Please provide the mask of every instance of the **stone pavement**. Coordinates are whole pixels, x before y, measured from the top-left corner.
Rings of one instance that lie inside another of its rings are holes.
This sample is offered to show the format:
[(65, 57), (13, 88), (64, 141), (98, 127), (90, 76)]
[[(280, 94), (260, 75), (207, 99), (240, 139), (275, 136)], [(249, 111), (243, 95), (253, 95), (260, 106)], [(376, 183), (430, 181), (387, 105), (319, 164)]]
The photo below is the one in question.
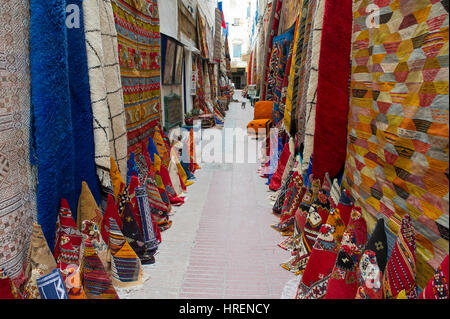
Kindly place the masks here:
[[(296, 277), (280, 267), (280, 263), (289, 259), (289, 254), (277, 246), (283, 239), (279, 233), (269, 227), (279, 220), (270, 213), (272, 207), (267, 198), (269, 194), (265, 179), (261, 178), (257, 172), (258, 164), (233, 164), (200, 163), (201, 169), (196, 172), (196, 182), (188, 188), (186, 204), (175, 209), (172, 228), (162, 234), (162, 240), (154, 265), (144, 266), (146, 280), (142, 286), (118, 292), (121, 298), (170, 299), (184, 298), (197, 299), (279, 299), (287, 282)], [(253, 109), (248, 102), (246, 110), (241, 110), (241, 103), (232, 103), (224, 126), (246, 128), (247, 123), (253, 118)], [(238, 91), (234, 97), (242, 100)]]

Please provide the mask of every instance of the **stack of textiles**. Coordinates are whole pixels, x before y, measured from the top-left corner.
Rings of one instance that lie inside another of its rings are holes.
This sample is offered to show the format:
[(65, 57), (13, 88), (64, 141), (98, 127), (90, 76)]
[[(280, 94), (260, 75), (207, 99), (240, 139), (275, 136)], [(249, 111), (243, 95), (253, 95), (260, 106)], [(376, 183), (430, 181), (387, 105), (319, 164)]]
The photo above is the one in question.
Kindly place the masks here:
[(50, 248), (39, 224), (35, 223), (27, 258), (25, 280), (22, 286), (18, 288), (3, 272), (0, 278), (0, 292), (7, 298), (44, 299), (119, 299), (117, 288), (138, 286), (143, 283), (143, 265), (155, 263), (155, 254), (161, 241), (161, 232), (170, 228), (172, 222), (169, 218), (174, 205), (182, 205), (184, 193), (192, 182), (188, 181), (186, 172), (179, 161), (178, 150), (183, 146), (176, 142), (169, 150), (167, 143), (167, 138), (162, 130), (157, 129), (147, 143), (142, 142), (142, 150), (137, 159), (132, 152), (128, 162), (128, 184), (123, 180), (118, 170), (116, 161), (111, 157), (110, 162), (111, 169), (109, 173), (113, 189), (108, 196), (106, 208), (102, 210), (98, 205), (87, 183), (83, 182), (77, 208), (77, 218), (73, 217), (69, 203), (65, 198), (61, 199), (54, 237), (55, 246)]

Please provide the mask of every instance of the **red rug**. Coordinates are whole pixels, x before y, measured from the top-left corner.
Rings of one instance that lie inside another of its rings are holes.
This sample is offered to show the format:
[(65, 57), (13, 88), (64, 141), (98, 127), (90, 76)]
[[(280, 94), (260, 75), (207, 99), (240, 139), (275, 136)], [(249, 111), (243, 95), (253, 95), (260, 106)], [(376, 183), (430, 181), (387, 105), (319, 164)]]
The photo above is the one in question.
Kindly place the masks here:
[(314, 140), (314, 150), (313, 173), (315, 178), (323, 179), (327, 171), (332, 179), (337, 175), (344, 165), (346, 156), (348, 112), (349, 108), (349, 92), (351, 41), (352, 35), (352, 0), (347, 0), (326, 0), (321, 46), (321, 54), (319, 64), (319, 70), (316, 115), (316, 124)]

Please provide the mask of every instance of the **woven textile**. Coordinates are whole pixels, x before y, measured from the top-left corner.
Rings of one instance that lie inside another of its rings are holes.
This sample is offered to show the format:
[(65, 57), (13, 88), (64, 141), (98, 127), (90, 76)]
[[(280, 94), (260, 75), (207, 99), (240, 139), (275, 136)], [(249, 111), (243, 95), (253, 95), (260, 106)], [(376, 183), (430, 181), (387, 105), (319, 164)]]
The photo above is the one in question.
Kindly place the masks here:
[[(321, 32), (314, 32), (314, 24), (317, 20), (315, 15), (319, 1), (315, 0), (310, 0), (306, 17), (302, 53), (299, 69), (298, 88), (296, 95), (294, 115), (295, 113), (295, 120), (290, 126), (296, 128), (297, 137), (300, 144), (304, 143), (305, 137), (305, 131), (311, 129), (310, 124), (310, 119), (315, 117), (315, 104), (307, 105), (312, 107), (307, 108), (306, 101), (311, 78), (313, 80), (315, 72), (311, 72), (313, 59), (318, 58), (312, 54), (314, 44), (319, 44), (314, 42), (314, 35), (321, 35)], [(307, 159), (302, 159), (304, 172), (307, 167), (309, 162), (309, 158)], [(304, 153), (308, 153), (308, 149), (304, 149)]]
[[(80, 255), (83, 256), (85, 248), (84, 246), (87, 240), (92, 246), (95, 250), (96, 255), (100, 260), (102, 264), (105, 271), (109, 273), (110, 271), (110, 255), (108, 246), (103, 240), (99, 230), (96, 224), (91, 221), (85, 220), (82, 224), (81, 231), (83, 238)], [(82, 261), (81, 263), (82, 267)]]
[[(399, 6), (397, 1), (354, 1), (353, 13), (354, 19), (352, 46), (352, 70), (347, 155), (343, 186), (351, 190), (352, 194), (365, 211), (378, 219), (382, 217), (386, 218), (389, 233), (397, 234), (402, 217), (408, 214), (413, 218), (417, 233), (417, 285), (423, 288), (428, 282), (443, 259), (448, 253), (449, 202), (448, 161), (449, 146), (448, 83), (448, 56), (449, 52), (448, 31), (448, 2), (427, 0), (403, 1)], [(380, 18), (371, 22), (367, 7), (376, 3), (380, 9)]]
[(294, 173), (295, 172), (291, 171), (290, 172), (285, 181), (279, 190), (279, 192), (278, 197), (277, 197), (272, 210), (274, 214), (279, 216), (282, 212), (283, 205), (287, 194), (289, 185), (291, 184)]
[(216, 7), (215, 14), (215, 25), (214, 29), (215, 33), (214, 38), (214, 62), (216, 63), (220, 63), (221, 58), (222, 40), (222, 12), (217, 8)]
[(449, 279), (450, 281), (449, 272), (449, 254), (444, 259), (442, 263), (437, 270), (435, 274), (428, 284), (424, 289), (420, 295), (418, 299), (449, 299)]
[(41, 277), (37, 279), (38, 288), (41, 299), (68, 299), (68, 297), (64, 282), (60, 272), (57, 268), (51, 273)]
[(90, 240), (86, 239), (84, 242), (84, 252), (82, 261), (81, 276), (81, 281), (85, 292), (88, 299), (119, 299), (119, 298), (112, 284), (111, 277), (106, 273), (101, 260), (98, 256), (95, 248)]
[[(277, 36), (278, 32), (282, 6), (283, 6), (283, 0), (277, 0), (275, 4), (274, 0), (272, 10), (271, 16), (273, 19), (271, 22), (271, 30), (269, 30), (268, 43), (267, 49), (269, 53), (273, 51), (273, 40), (275, 36)], [(266, 66), (265, 70), (264, 75), (265, 84), (267, 83), (269, 72), (270, 54), (265, 62), (264, 60)], [(267, 85), (264, 85), (262, 95), (262, 100), (269, 100), (266, 96), (268, 87)]]
[(124, 178), (126, 171), (127, 143), (126, 130), (126, 122), (122, 88), (121, 84), (117, 36), (111, 2), (110, 0), (83, 0), (84, 23), (89, 73), (89, 79), (91, 99), (94, 122), (95, 161), (99, 178), (104, 186), (109, 186), (111, 182), (109, 174), (111, 156), (117, 161), (119, 170)]
[(133, 214), (131, 203), (126, 203), (124, 209), (122, 219), (122, 232), (127, 241), (132, 248), (144, 264), (144, 259), (147, 259), (145, 245), (143, 237), (142, 232), (139, 228), (139, 226)]
[(148, 199), (147, 191), (143, 188), (135, 188), (136, 196), (140, 212), (141, 221), (144, 241), (147, 246), (148, 250), (156, 250), (158, 247), (158, 242), (156, 237), (153, 223), (151, 213), (150, 205)]
[(365, 248), (370, 251), (374, 252), (375, 254), (377, 265), (382, 273), (384, 272), (387, 263), (388, 257), (388, 245), (386, 233), (385, 228), (385, 224), (383, 219), (378, 220), (374, 230), (369, 239)]
[(357, 273), (360, 260), (362, 256), (365, 245), (367, 241), (367, 224), (358, 207), (353, 209), (350, 222), (343, 236), (340, 249), (330, 278), (324, 299), (355, 299), (358, 288)]
[[(81, 0), (61, 0), (39, 1), (31, 0), (30, 5), (30, 49), (31, 75), (32, 133), (33, 140), (29, 143), (33, 152), (31, 158), (38, 170), (37, 205), (38, 212), (37, 219), (42, 228), (50, 247), (54, 246), (55, 224), (61, 198), (66, 198), (71, 208), (75, 206), (81, 190), (82, 181), (88, 183), (96, 200), (100, 202), (100, 192), (94, 157), (95, 159), (92, 109), (91, 105), (85, 40)], [(66, 26), (66, 9), (68, 5), (78, 7), (80, 11), (80, 26)]]
[[(116, 162), (113, 157), (110, 157), (110, 164), (111, 169), (110, 170), (110, 174), (112, 182), (114, 195), (114, 200), (115, 198), (116, 202), (125, 189), (126, 185), (125, 183), (126, 175), (124, 179), (120, 173), (117, 166)], [(125, 162), (125, 167), (126, 165), (126, 160)]]
[(151, 133), (151, 129), (160, 123), (161, 113), (160, 78), (161, 69), (160, 48), (160, 34), (158, 5), (156, 0), (114, 0), (112, 2), (118, 38), (118, 47), (126, 120), (127, 128), (128, 154), (134, 152), (137, 156), (141, 151), (141, 141), (147, 139)]
[(287, 129), (291, 131), (291, 136), (296, 135), (291, 129), (291, 125), (295, 118), (291, 115), (295, 114), (299, 86), (300, 74), (300, 68), (302, 60), (305, 30), (308, 12), (311, 1), (309, 0), (302, 0), (302, 8), (298, 19), (294, 36), (294, 44), (290, 74), (284, 118), (284, 124)]
[(22, 299), (22, 297), (19, 293), (15, 285), (11, 279), (5, 275), (3, 271), (0, 270), (0, 299)]
[(110, 222), (110, 218), (113, 218), (116, 222), (119, 227), (119, 229), (122, 229), (122, 221), (120, 215), (119, 215), (117, 207), (112, 196), (108, 196), (108, 197), (106, 210), (105, 210), (101, 224), (100, 232), (103, 239), (105, 243), (109, 243)]
[(163, 133), (159, 127), (157, 127), (152, 137), (154, 143), (156, 147), (158, 155), (162, 161), (162, 164), (167, 168), (168, 168), (170, 161), (170, 155), (168, 146), (164, 138)]
[(103, 215), (98, 206), (93, 196), (87, 183), (83, 182), (80, 196), (78, 201), (77, 212), (77, 229), (81, 230), (83, 221), (88, 220), (94, 222), (97, 226), (98, 229), (101, 229), (101, 225), (103, 217)]
[(109, 246), (111, 253), (111, 276), (113, 284), (120, 287), (129, 287), (138, 285), (142, 283), (143, 269), (140, 260), (125, 238), (114, 218), (111, 217), (109, 223), (110, 223), (109, 236)]
[[(208, 47), (206, 35), (207, 30), (205, 29), (207, 28), (205, 19), (200, 12), (198, 12), (197, 17), (197, 33), (199, 46), (202, 58), (208, 59), (210, 54), (208, 50)], [(213, 52), (210, 53), (213, 54)]]
[[(347, 140), (347, 124), (349, 104), (349, 91), (350, 63), (352, 28), (352, 0), (328, 0), (319, 2), (324, 6), (323, 12), (318, 12), (318, 17), (324, 17), (319, 27), (322, 31), (320, 50), (317, 54), (318, 60), (313, 59), (312, 68), (318, 68), (317, 91), (312, 94), (316, 96), (317, 102), (312, 119), (314, 128), (312, 138), (310, 132), (305, 132), (305, 149), (309, 149), (314, 155), (312, 172), (316, 178), (322, 179), (327, 171), (333, 179), (344, 168)], [(329, 160), (329, 154), (333, 154), (333, 161)], [(309, 160), (308, 156), (304, 153), (304, 159)], [(314, 99), (308, 98), (308, 103)], [(316, 56), (314, 51), (312, 57)], [(329, 63), (330, 59), (334, 63)], [(319, 29), (315, 26), (314, 30)]]
[(283, 17), (281, 18), (282, 24), (282, 30), (286, 30), (290, 28), (295, 25), (296, 21), (297, 17), (298, 18), (301, 7), (301, 1), (297, 0), (284, 0), (281, 16)]
[(408, 299), (417, 299), (416, 278), (416, 255), (415, 251), (416, 245), (416, 237), (415, 230), (412, 223), (412, 218), (407, 214), (402, 220), (401, 228), (398, 235), (395, 245), (387, 264), (383, 278), (383, 285), (384, 297), (387, 299), (395, 299), (402, 290), (405, 290)]
[[(319, 73), (321, 70), (319, 67), (319, 62), (321, 55), (322, 40), (325, 6), (325, 1), (316, 1), (316, 6), (312, 23), (312, 28), (310, 42), (308, 49), (306, 69), (308, 70), (306, 74), (303, 89), (304, 93), (301, 95), (301, 99), (296, 117), (297, 123), (297, 127), (300, 133), (300, 142), (304, 143), (304, 150), (302, 155), (303, 161), (302, 169), (304, 173), (307, 169), (313, 152), (316, 113), (317, 93), (319, 81)], [(317, 178), (323, 178), (319, 176), (314, 176)]]
[(30, 61), (29, 52), (29, 1), (19, 0), (11, 0), (0, 3), (0, 45), (0, 227), (1, 231), (0, 240), (0, 267), (8, 277), (20, 284), (23, 280), (24, 263), (31, 233), (33, 228), (33, 218), (36, 214), (35, 193), (35, 184), (32, 179), (29, 157), (30, 95), (30, 75), (28, 70)]
[(361, 258), (357, 273), (357, 275), (359, 286), (356, 295), (355, 299), (383, 299), (382, 282), (382, 272), (378, 265), (376, 256), (375, 252), (370, 250), (366, 250)]
[(341, 217), (339, 209), (331, 210), (327, 220), (321, 227), (304, 272), (297, 291), (296, 299), (320, 299), (324, 297), (327, 290), (329, 280), (338, 255), (342, 239), (346, 226)]
[(37, 271), (41, 276), (49, 274), (56, 268), (56, 262), (51, 252), (43, 233), (41, 226), (34, 222), (33, 228), (33, 232), (31, 236), (30, 244), (27, 256), (27, 265), (25, 273), (26, 277), (30, 278), (32, 270)]
[[(61, 206), (59, 214), (57, 218), (56, 228), (55, 245), (53, 253), (54, 257), (59, 265), (59, 269), (63, 271), (67, 265), (74, 264), (79, 265), (79, 256), (82, 240), (82, 236), (75, 223), (70, 209), (66, 200), (62, 198), (61, 202)], [(61, 267), (60, 262), (65, 263), (65, 266)], [(66, 277), (64, 273), (62, 277)]]
[(269, 189), (273, 191), (277, 191), (281, 186), (281, 179), (287, 166), (287, 163), (291, 154), (290, 155), (289, 143), (286, 143), (283, 149), (279, 160), (277, 165), (276, 170), (270, 181)]

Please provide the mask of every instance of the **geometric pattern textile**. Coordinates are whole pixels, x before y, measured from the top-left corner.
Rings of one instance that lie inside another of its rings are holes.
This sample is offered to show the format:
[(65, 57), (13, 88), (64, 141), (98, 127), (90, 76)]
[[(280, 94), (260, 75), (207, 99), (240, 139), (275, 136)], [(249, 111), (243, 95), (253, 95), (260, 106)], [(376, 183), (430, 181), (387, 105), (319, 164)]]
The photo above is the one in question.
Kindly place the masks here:
[(109, 239), (109, 247), (111, 251), (111, 277), (113, 284), (119, 287), (127, 287), (136, 286), (142, 283), (142, 266), (140, 260), (125, 238), (115, 220), (111, 216), (110, 220)]
[(415, 252), (416, 244), (416, 236), (411, 217), (407, 215), (403, 218), (401, 228), (397, 240), (386, 267), (383, 278), (383, 283), (384, 297), (387, 299), (396, 299), (398, 294), (404, 289), (408, 299), (417, 299), (416, 278), (416, 256)]
[(351, 191), (359, 205), (376, 219), (385, 218), (390, 231), (397, 234), (403, 216), (408, 214), (412, 217), (417, 234), (417, 285), (424, 288), (448, 252), (449, 204), (449, 109), (448, 105), (449, 83), (449, 36), (448, 0), (415, 0), (395, 1), (355, 0), (353, 8), (352, 72), (346, 167), (343, 186)]
[(32, 177), (29, 156), (30, 94), (30, 75), (28, 70), (30, 62), (29, 51), (29, 18), (30, 12), (29, 1), (21, 0), (0, 1), (0, 128), (0, 267), (8, 277), (19, 284), (25, 279), (23, 275), (25, 259), (33, 226), (33, 218), (36, 214), (35, 193)]
[(83, 0), (83, 6), (85, 35), (88, 61), (90, 90), (94, 123), (95, 160), (97, 167), (97, 172), (102, 185), (109, 186), (110, 182), (109, 172), (110, 168), (110, 155), (116, 160), (124, 178), (126, 171), (127, 147), (126, 123), (120, 73), (117, 36), (112, 7), (110, 0)]
[(419, 299), (449, 299), (449, 255), (447, 255), (443, 262), (438, 269), (436, 273), (422, 292), (419, 297)]
[(326, 222), (322, 225), (312, 251), (298, 288), (296, 296), (296, 299), (322, 299), (325, 295), (328, 286), (328, 282), (330, 278), (339, 252), (342, 239), (346, 226), (341, 217), (339, 209), (333, 209), (330, 213)]
[(359, 285), (357, 279), (357, 271), (359, 268), (359, 263), (363, 254), (363, 250), (367, 241), (367, 224), (358, 207), (355, 207), (352, 212), (350, 222), (343, 236), (339, 252), (330, 278), (324, 299), (355, 299)]
[(141, 142), (150, 136), (152, 128), (159, 124), (161, 116), (160, 75), (161, 64), (160, 49), (160, 32), (158, 4), (156, 0), (113, 0), (112, 4), (118, 37), (118, 48), (123, 90), (128, 142), (128, 154), (134, 151), (135, 155), (141, 154)]

